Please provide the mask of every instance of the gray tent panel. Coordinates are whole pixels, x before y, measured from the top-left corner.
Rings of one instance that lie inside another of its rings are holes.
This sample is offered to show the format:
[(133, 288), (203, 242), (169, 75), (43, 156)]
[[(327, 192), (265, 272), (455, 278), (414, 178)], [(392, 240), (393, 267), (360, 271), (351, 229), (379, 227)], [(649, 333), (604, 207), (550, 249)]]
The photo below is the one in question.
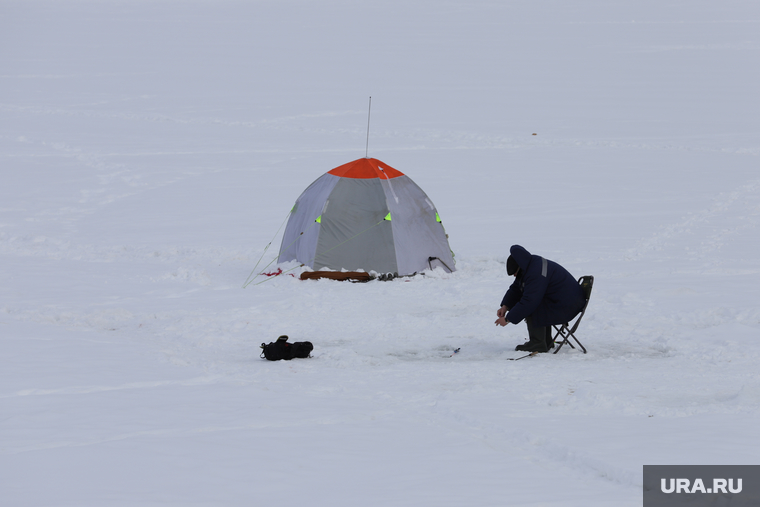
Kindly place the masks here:
[(355, 269), (373, 270), (380, 273), (398, 272), (391, 222), (384, 220), (389, 211), (384, 191), (379, 179), (365, 179), (341, 178), (334, 188), (322, 216), (314, 266), (315, 271), (321, 268), (356, 270)]
[(320, 227), (315, 221), (321, 214), (326, 201), (341, 177), (326, 173), (311, 184), (298, 198), (292, 212), (282, 240), (278, 262), (283, 262), (295, 260), (310, 266), (316, 255), (316, 250)]
[(437, 221), (435, 207), (423, 190), (405, 175), (387, 180), (380, 180), (385, 190), (391, 214), (395, 249), (399, 274), (404, 275), (422, 271), (429, 268), (428, 259), (436, 256), (448, 267), (447, 271), (454, 270), (454, 263), (442, 223)]

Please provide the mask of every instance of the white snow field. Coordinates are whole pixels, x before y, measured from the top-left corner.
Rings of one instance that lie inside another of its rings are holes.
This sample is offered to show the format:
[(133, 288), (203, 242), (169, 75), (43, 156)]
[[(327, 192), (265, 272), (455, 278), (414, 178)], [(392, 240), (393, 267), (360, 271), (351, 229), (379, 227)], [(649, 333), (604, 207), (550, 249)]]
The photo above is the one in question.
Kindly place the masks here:
[[(760, 289), (760, 2), (747, 1), (364, 1), (1, 1), (0, 12), (0, 505), (12, 507), (421, 506), (634, 506), (642, 503), (642, 464), (760, 464)], [(279, 229), (300, 192), (326, 171), (366, 155), (368, 97), (373, 96), (368, 154), (409, 175), (436, 204), (456, 255), (457, 271), (363, 284), (260, 277), (245, 290), (242, 286), (263, 253), (259, 271), (278, 255)], [(596, 285), (578, 334), (589, 354), (570, 349), (515, 362), (515, 347), (527, 338), (525, 324), (497, 329), (495, 312), (509, 283), (504, 264), (512, 243), (561, 263), (575, 276), (594, 274)], [(271, 362), (259, 358), (259, 345), (282, 334), (316, 345), (311, 359)]]

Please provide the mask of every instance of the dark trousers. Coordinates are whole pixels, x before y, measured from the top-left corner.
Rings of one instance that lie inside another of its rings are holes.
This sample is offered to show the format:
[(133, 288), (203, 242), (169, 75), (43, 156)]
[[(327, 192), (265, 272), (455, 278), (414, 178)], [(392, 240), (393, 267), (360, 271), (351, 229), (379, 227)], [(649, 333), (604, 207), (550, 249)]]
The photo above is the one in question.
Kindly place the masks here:
[(553, 346), (552, 333), (552, 326), (534, 326), (533, 321), (531, 316), (527, 316), (525, 320), (527, 325), (529, 336), (529, 342), (534, 346), (536, 350), (543, 351), (548, 351)]

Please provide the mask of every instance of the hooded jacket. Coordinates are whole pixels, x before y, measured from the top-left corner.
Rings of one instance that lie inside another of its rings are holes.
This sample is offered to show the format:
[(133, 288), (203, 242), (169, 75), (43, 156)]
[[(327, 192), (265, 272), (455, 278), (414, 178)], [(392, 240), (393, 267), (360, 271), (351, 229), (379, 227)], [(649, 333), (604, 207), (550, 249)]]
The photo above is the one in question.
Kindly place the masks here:
[(520, 245), (512, 245), (510, 253), (520, 268), (515, 280), (506, 292), (501, 304), (510, 308), (505, 319), (515, 325), (530, 315), (533, 320), (533, 325), (541, 327), (551, 325), (559, 325), (568, 322), (581, 311), (585, 302), (585, 296), (578, 282), (567, 270), (557, 263), (536, 255), (532, 255)]

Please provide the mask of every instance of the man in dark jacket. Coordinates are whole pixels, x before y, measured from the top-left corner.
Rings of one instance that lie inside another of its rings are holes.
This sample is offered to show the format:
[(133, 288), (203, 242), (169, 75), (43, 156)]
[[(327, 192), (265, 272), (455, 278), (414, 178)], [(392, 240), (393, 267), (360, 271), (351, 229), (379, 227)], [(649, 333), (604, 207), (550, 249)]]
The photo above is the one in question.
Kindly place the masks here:
[(567, 270), (557, 263), (536, 255), (532, 255), (520, 245), (513, 245), (510, 250), (510, 255), (507, 261), (507, 273), (515, 278), (502, 300), (495, 324), (505, 326), (510, 323), (516, 324), (525, 319), (528, 329), (530, 341), (516, 347), (517, 351), (546, 352), (555, 346), (552, 337), (552, 325), (561, 325), (571, 320), (581, 311), (585, 302), (585, 295), (578, 282)]

